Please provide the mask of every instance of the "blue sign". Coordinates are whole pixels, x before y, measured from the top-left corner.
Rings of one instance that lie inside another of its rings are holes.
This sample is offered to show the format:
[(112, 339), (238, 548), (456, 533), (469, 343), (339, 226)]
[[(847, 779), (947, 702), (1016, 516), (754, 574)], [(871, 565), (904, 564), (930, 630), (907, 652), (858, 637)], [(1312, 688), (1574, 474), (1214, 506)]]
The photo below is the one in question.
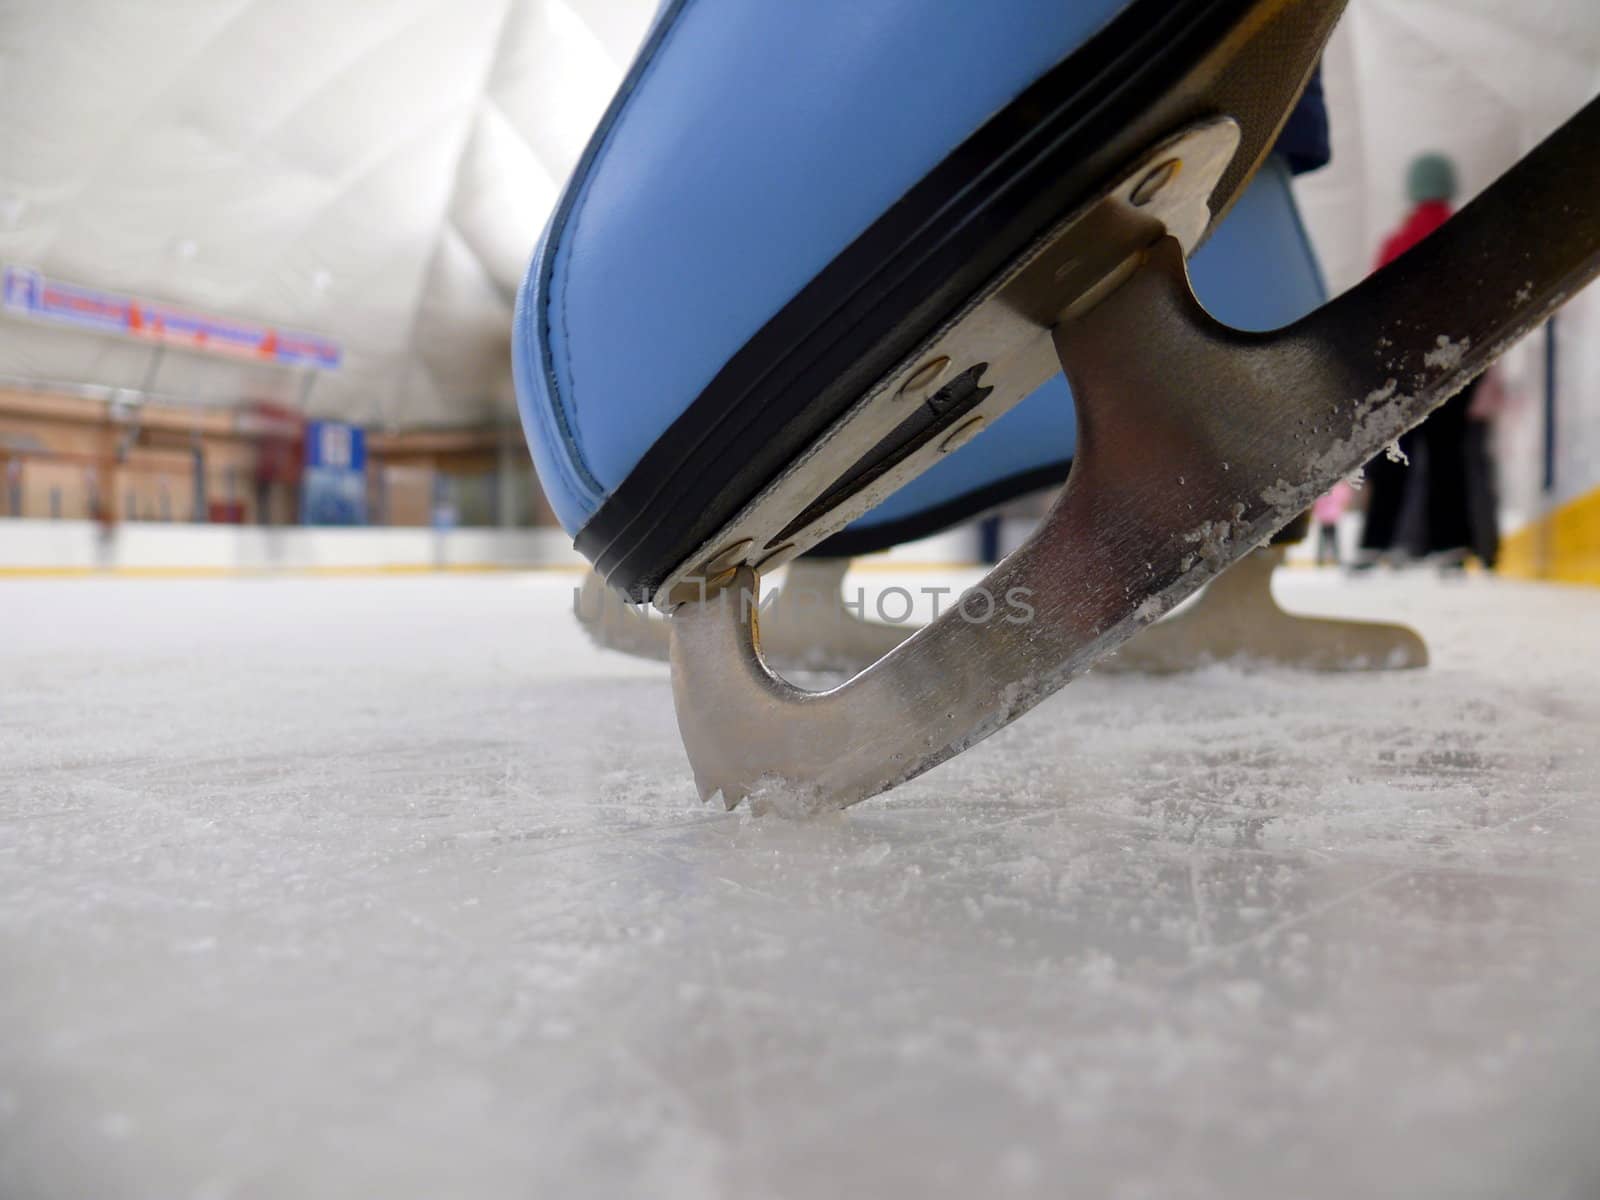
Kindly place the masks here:
[(365, 438), (364, 430), (360, 427), (340, 422), (326, 421), (312, 421), (307, 424), (305, 440), (305, 466), (320, 467), (359, 472), (364, 471), (366, 463)]
[(305, 439), (305, 470), (302, 477), (302, 520), (304, 524), (348, 526), (366, 524), (366, 454), (364, 430), (357, 426), (331, 421), (315, 421), (307, 423)]

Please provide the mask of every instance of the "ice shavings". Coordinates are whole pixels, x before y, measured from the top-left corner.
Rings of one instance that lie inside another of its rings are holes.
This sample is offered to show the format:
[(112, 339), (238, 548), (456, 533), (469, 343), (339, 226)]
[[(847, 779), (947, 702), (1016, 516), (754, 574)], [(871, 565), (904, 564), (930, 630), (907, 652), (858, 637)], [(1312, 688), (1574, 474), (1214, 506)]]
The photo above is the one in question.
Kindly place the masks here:
[[(841, 806), (837, 799), (829, 795), (820, 786), (798, 784), (772, 775), (759, 779), (746, 798), (748, 810), (755, 816), (774, 815), (785, 819), (798, 820), (810, 819), (826, 813), (838, 811)], [(726, 805), (731, 810), (736, 804)]]

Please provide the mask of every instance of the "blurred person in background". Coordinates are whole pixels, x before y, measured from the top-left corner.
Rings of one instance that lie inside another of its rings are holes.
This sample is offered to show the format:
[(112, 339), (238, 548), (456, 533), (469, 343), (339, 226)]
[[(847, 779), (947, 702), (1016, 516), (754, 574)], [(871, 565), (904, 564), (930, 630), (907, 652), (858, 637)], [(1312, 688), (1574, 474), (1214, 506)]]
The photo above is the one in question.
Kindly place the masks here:
[[(1492, 567), (1499, 550), (1493, 499), (1492, 466), (1488, 449), (1488, 417), (1476, 400), (1485, 383), (1480, 377), (1365, 467), (1369, 496), (1357, 568), (1369, 567), (1381, 560), (1428, 559), (1449, 570), (1460, 569), (1471, 551)], [(1378, 269), (1399, 258), (1442, 226), (1451, 216), (1458, 187), (1454, 163), (1445, 155), (1430, 152), (1416, 157), (1408, 169), (1407, 192), (1412, 207), (1400, 225), (1384, 242), (1375, 265)]]
[(1316, 501), (1312, 511), (1313, 522), (1316, 528), (1315, 541), (1315, 560), (1317, 565), (1339, 565), (1341, 559), (1338, 541), (1338, 523), (1350, 504), (1353, 494), (1353, 488), (1347, 480), (1341, 480)]
[(1470, 549), (1487, 569), (1494, 569), (1498, 561), (1500, 537), (1498, 517), (1499, 492), (1491, 437), (1494, 422), (1510, 405), (1512, 400), (1504, 371), (1498, 365), (1489, 369), (1474, 386), (1467, 414), (1465, 452), (1465, 471), (1468, 495), (1468, 521), (1471, 532)]

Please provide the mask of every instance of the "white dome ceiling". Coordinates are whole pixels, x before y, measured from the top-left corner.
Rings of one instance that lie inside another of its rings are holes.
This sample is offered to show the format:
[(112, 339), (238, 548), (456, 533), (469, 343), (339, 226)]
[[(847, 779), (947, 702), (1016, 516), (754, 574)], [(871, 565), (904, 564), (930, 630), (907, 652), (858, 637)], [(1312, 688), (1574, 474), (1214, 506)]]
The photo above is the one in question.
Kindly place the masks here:
[[(557, 191), (608, 101), (654, 10), (651, 0), (157, 0), (0, 0), (0, 258), (63, 280), (331, 336), (343, 345), (344, 364), (318, 378), (306, 399), (311, 411), (389, 427), (492, 423), (512, 411), (507, 349), (512, 295)], [(147, 344), (0, 319), (0, 376), (133, 387), (145, 380), (154, 352)], [(159, 362), (152, 390), (214, 402), (298, 398), (303, 380), (288, 370), (170, 351)]]
[[(343, 366), (318, 378), (306, 398), (309, 410), (386, 428), (505, 421), (512, 409), (507, 350), (512, 295), (553, 201), (647, 26), (656, 0), (90, 0), (0, 0), (0, 261), (34, 267), (54, 278), (332, 336), (344, 347)], [(1457, 159), (1468, 191), (1481, 187), (1600, 87), (1600, 13), (1595, 0), (1353, 0), (1326, 61), (1337, 153), (1334, 166), (1303, 181), (1302, 201), (1332, 284), (1341, 289), (1365, 272), (1380, 235), (1401, 215), (1403, 166), (1419, 148), (1445, 149)], [(0, 377), (136, 387), (150, 377), (151, 346), (0, 317)], [(299, 398), (302, 379), (291, 371), (168, 351), (153, 376), (153, 390), (211, 402)]]
[(1378, 247), (1406, 213), (1405, 177), (1410, 160), (1423, 151), (1442, 151), (1456, 161), (1464, 202), (1487, 185), (1600, 91), (1600, 0), (1351, 0), (1324, 57), (1324, 81), (1332, 122), (1334, 157), (1329, 167), (1301, 179), (1297, 192), (1331, 287), (1339, 292), (1371, 270)]

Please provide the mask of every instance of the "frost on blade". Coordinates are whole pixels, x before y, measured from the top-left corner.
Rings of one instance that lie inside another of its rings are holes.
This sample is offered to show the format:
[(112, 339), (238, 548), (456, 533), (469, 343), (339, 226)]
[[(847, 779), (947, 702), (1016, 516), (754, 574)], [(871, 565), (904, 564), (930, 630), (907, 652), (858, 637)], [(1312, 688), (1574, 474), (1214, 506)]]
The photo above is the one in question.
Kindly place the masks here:
[(1308, 463), (1308, 475), (1297, 483), (1280, 478), (1261, 492), (1262, 501), (1276, 509), (1296, 512), (1304, 510), (1325, 490), (1324, 483), (1341, 475), (1350, 468), (1350, 458), (1364, 459), (1369, 452), (1359, 449), (1376, 441), (1374, 423), (1380, 409), (1392, 402), (1404, 405), (1412, 399), (1409, 395), (1398, 394), (1398, 380), (1391, 378), (1355, 403), (1350, 436), (1337, 439)]
[(1397, 439), (1385, 448), (1385, 456), (1388, 461), (1401, 465), (1410, 465), (1409, 458), (1401, 447)]
[(1198, 544), (1200, 558), (1215, 561), (1230, 557), (1230, 547), (1240, 538), (1248, 534), (1248, 525), (1242, 519), (1245, 510), (1243, 504), (1235, 504), (1231, 520), (1207, 520), (1201, 523), (1198, 528), (1183, 536), (1186, 542)]
[(1457, 343), (1445, 335), (1439, 335), (1436, 339), (1436, 348), (1425, 355), (1424, 361), (1427, 366), (1448, 370), (1452, 370), (1459, 366), (1471, 345), (1470, 339), (1463, 338)]
[(1135, 617), (1143, 624), (1152, 624), (1161, 618), (1167, 610), (1167, 604), (1158, 596), (1150, 596), (1143, 601), (1135, 611)]

